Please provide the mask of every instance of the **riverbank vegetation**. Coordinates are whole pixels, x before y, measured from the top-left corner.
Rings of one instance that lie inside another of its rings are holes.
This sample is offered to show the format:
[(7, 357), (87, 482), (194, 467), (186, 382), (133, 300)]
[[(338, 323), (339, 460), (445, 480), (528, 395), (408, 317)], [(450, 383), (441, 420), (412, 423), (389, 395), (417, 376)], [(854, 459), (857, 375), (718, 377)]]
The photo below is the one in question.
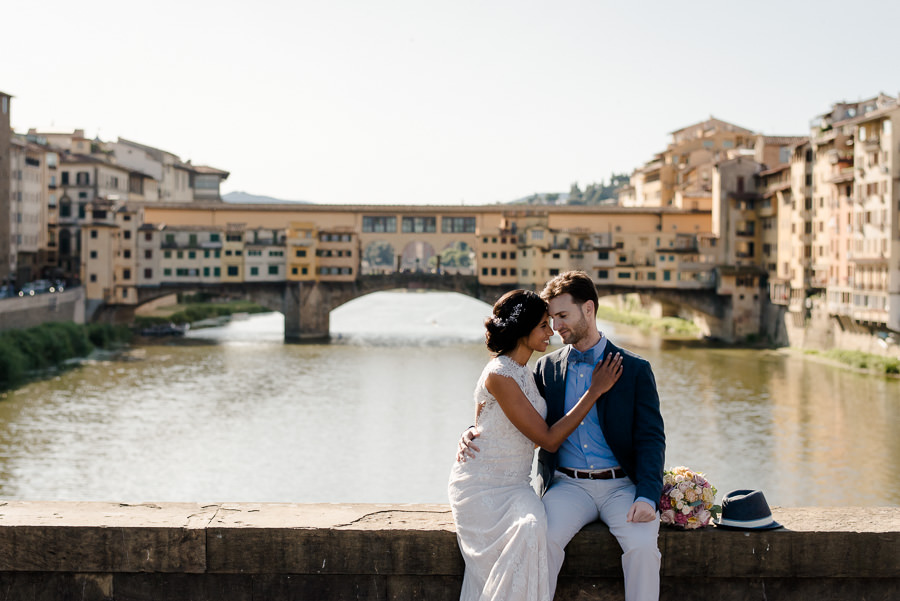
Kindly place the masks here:
[(859, 351), (833, 349), (828, 351), (822, 352), (814, 350), (805, 350), (804, 353), (808, 355), (816, 356), (841, 363), (856, 369), (865, 370), (880, 374), (891, 375), (900, 375), (900, 359), (883, 356)]
[(79, 325), (72, 322), (50, 322), (33, 328), (10, 330), (0, 333), (0, 391), (6, 390), (19, 386), (35, 374), (62, 367), (71, 360), (88, 356), (94, 349), (110, 349), (129, 342), (132, 336), (131, 332), (127, 327), (104, 324)]
[(600, 305), (597, 312), (597, 317), (602, 320), (634, 326), (646, 331), (654, 331), (666, 336), (697, 338), (700, 334), (699, 328), (689, 321), (674, 317), (655, 318), (645, 314), (624, 311), (605, 305)]
[(178, 325), (185, 324), (191, 324), (207, 319), (228, 316), (238, 313), (257, 313), (270, 312), (270, 310), (252, 302), (242, 300), (218, 302), (206, 302), (200, 297), (188, 297), (183, 299), (177, 304), (161, 307), (146, 315), (135, 316), (134, 325), (139, 329), (157, 325), (173, 323)]

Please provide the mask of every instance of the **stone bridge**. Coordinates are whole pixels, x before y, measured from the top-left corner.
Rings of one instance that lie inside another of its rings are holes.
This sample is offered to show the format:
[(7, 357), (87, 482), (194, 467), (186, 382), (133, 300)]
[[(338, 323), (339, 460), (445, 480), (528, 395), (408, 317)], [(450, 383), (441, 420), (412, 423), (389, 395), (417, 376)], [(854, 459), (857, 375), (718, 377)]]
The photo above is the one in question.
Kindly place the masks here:
[[(375, 292), (401, 289), (455, 292), (476, 298), (490, 304), (515, 286), (492, 286), (479, 283), (477, 276), (472, 275), (395, 272), (382, 275), (365, 275), (349, 282), (306, 281), (300, 282), (257, 282), (202, 284), (197, 283), (140, 288), (138, 297), (139, 305), (176, 292), (207, 292), (211, 294), (249, 300), (285, 315), (285, 340), (291, 342), (314, 342), (328, 339), (330, 328), (330, 312), (348, 301)], [(718, 335), (723, 329), (715, 325), (729, 323), (731, 312), (731, 297), (718, 295), (710, 288), (686, 289), (640, 286), (597, 286), (600, 297), (630, 293), (638, 293), (662, 304), (664, 314), (669, 315), (690, 313), (703, 316), (711, 335)], [(94, 316), (94, 320), (127, 321), (133, 318), (134, 307), (105, 306)]]

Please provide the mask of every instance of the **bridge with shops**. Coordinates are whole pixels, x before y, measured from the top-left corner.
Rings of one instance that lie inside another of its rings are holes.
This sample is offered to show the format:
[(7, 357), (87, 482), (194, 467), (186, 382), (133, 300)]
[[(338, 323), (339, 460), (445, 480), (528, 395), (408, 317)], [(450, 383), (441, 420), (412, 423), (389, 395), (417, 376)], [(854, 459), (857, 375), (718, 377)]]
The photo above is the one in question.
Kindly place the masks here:
[[(159, 298), (176, 293), (204, 293), (214, 297), (248, 300), (285, 315), (285, 340), (292, 342), (320, 341), (329, 338), (331, 311), (349, 301), (375, 292), (394, 290), (426, 290), (459, 293), (492, 304), (504, 293), (519, 286), (511, 285), (487, 285), (480, 283), (477, 276), (456, 274), (415, 272), (395, 272), (377, 275), (364, 275), (351, 282), (296, 281), (225, 283), (206, 284), (198, 283), (164, 283), (158, 286), (138, 288), (138, 306)], [(690, 312), (702, 314), (710, 327), (710, 335), (717, 336), (722, 333), (715, 324), (726, 323), (730, 318), (732, 300), (730, 296), (718, 295), (712, 285), (701, 288), (683, 289), (642, 285), (601, 285), (597, 287), (600, 297), (630, 293), (641, 294), (661, 304), (665, 315), (675, 315)], [(110, 305), (101, 308), (96, 317), (101, 320), (123, 322), (133, 318), (135, 306)]]

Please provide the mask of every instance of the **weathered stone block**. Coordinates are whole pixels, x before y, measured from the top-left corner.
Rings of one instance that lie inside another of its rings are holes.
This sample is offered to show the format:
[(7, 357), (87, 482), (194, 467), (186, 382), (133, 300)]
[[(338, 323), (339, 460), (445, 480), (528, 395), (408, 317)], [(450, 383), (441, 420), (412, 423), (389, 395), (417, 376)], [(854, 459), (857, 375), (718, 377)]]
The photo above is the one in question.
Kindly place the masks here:
[(248, 575), (199, 574), (145, 573), (138, 574), (130, 573), (114, 574), (115, 601), (252, 601), (256, 599), (267, 599), (267, 597), (255, 597), (253, 593), (253, 577)]
[(26, 600), (31, 601), (113, 601), (112, 575), (108, 574), (96, 574), (57, 572), (33, 572), (0, 572), (0, 591), (2, 591), (4, 601)]
[(206, 570), (205, 525), (215, 513), (215, 508), (204, 508), (196, 504), (134, 505), (107, 503), (36, 503), (11, 501), (0, 504), (0, 571), (6, 566), (14, 566), (16, 571), (71, 572), (201, 572)]

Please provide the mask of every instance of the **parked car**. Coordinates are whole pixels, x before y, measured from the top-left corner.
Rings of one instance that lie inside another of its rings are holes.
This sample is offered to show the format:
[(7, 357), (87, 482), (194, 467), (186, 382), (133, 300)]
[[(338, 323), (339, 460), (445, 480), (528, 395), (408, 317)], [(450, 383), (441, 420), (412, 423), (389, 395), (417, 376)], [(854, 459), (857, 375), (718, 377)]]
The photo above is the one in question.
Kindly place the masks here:
[(50, 293), (57, 292), (57, 286), (55, 283), (48, 280), (36, 280), (36, 281), (25, 284), (19, 292), (18, 296), (33, 296), (36, 294)]

